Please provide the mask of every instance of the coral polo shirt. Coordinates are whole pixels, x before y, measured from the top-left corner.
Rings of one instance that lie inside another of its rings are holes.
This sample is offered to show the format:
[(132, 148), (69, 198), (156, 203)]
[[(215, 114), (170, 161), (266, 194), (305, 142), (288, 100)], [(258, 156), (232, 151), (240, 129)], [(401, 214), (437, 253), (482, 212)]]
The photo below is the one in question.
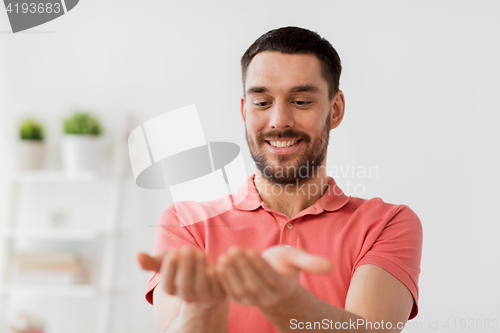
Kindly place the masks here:
[[(379, 198), (368, 199), (346, 196), (336, 184), (333, 178), (329, 177), (329, 188), (317, 202), (290, 219), (284, 214), (269, 208), (260, 198), (251, 175), (246, 184), (239, 189), (234, 198), (237, 203), (233, 208), (217, 216), (195, 223), (180, 221), (173, 204), (163, 212), (159, 220), (155, 235), (154, 254), (188, 245), (204, 250), (210, 263), (215, 264), (219, 255), (226, 252), (230, 246), (237, 244), (245, 248), (253, 248), (260, 252), (274, 245), (287, 245), (300, 248), (309, 253), (325, 256), (331, 259), (335, 268), (331, 273), (318, 275), (302, 272), (300, 276), (300, 284), (315, 296), (333, 305), (343, 308), (351, 279), (356, 268), (365, 264), (374, 264), (386, 270), (402, 282), (412, 294), (415, 302), (409, 318), (414, 318), (418, 311), (418, 282), (422, 245), (422, 229), (420, 220), (408, 206), (386, 203)], [(231, 302), (229, 311), (228, 332), (279, 332), (255, 306), (249, 307)], [(146, 297), (147, 301), (152, 304), (152, 291), (159, 281), (158, 275), (154, 273), (148, 283)], [(187, 205), (192, 211), (205, 209), (201, 204), (191, 202)]]

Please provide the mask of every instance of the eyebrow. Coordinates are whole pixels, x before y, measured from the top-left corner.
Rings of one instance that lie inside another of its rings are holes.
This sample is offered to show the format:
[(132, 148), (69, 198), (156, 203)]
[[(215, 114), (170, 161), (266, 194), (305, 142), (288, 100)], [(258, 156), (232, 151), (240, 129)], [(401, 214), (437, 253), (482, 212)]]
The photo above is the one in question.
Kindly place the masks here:
[[(320, 89), (316, 86), (311, 84), (307, 84), (303, 85), (299, 85), (293, 87), (288, 91), (292, 93), (299, 92), (308, 92), (319, 93)], [(254, 86), (247, 89), (246, 93), (250, 95), (251, 94), (262, 93), (269, 92), (268, 88), (264, 86)]]

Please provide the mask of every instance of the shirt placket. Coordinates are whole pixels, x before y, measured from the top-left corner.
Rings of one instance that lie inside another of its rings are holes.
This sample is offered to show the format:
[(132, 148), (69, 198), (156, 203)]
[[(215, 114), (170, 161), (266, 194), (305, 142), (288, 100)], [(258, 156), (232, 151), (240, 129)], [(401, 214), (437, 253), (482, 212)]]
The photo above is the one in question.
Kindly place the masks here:
[(280, 227), (280, 237), (278, 245), (283, 245), (286, 247), (296, 246), (297, 240), (298, 230), (300, 225), (300, 221), (303, 214), (299, 214), (290, 220), (286, 215), (271, 209), (264, 203), (260, 204), (264, 210), (271, 214)]

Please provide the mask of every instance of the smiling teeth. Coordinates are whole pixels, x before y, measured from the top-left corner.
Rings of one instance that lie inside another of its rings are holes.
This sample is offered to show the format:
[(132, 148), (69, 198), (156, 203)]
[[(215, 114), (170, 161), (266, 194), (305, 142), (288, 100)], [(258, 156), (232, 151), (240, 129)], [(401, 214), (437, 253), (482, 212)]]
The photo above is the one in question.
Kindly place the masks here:
[(270, 144), (276, 147), (281, 148), (288, 147), (293, 145), (299, 141), (297, 140), (293, 140), (295, 141), (287, 141), (289, 142), (283, 141), (270, 141)]

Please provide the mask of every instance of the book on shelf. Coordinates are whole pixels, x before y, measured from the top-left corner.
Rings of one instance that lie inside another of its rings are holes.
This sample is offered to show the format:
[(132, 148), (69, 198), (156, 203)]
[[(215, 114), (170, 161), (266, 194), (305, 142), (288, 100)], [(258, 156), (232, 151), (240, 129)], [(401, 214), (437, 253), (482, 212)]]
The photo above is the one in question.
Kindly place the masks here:
[(53, 252), (51, 253), (32, 253), (14, 254), (11, 258), (11, 262), (10, 279), (13, 284), (76, 284), (82, 282), (83, 269), (81, 260), (74, 254), (70, 252)]

